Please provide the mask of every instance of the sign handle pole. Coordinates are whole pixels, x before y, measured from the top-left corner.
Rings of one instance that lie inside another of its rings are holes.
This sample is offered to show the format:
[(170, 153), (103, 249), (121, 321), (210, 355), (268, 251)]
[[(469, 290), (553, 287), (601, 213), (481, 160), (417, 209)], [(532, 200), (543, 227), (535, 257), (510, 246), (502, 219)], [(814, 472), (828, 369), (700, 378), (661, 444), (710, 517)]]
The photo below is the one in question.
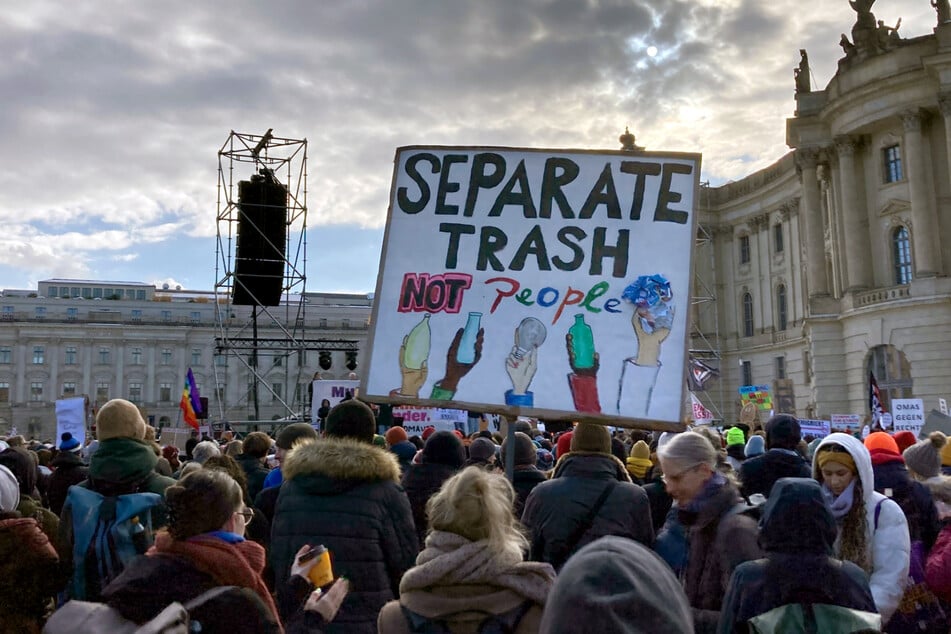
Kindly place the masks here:
[(506, 436), (510, 451), (506, 452), (504, 468), (506, 476), (510, 482), (514, 482), (514, 468), (515, 444), (516, 442), (515, 437), (516, 425), (515, 427), (516, 418), (506, 416), (505, 420), (507, 424)]

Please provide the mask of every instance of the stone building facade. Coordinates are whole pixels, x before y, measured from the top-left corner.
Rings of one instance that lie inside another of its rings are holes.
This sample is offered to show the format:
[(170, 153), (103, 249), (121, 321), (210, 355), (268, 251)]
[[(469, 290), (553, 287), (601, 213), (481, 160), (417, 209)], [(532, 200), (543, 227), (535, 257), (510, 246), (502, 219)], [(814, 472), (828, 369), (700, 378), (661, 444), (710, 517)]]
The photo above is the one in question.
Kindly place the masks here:
[(798, 83), (795, 116), (787, 121), (787, 143), (794, 150), (772, 165), (740, 181), (702, 190), (701, 221), (713, 238), (697, 256), (698, 267), (710, 261), (716, 269), (717, 309), (715, 317), (700, 318), (699, 330), (711, 334), (718, 329), (722, 358), (720, 391), (727, 395), (724, 418), (737, 415), (737, 387), (746, 384), (772, 384), (778, 379), (791, 380), (795, 400), (792, 410), (801, 417), (826, 418), (833, 414), (868, 414), (869, 373), (874, 373), (887, 405), (892, 398), (923, 398), (926, 412), (938, 407), (938, 399), (951, 397), (951, 188), (951, 23), (938, 24), (934, 34), (910, 39), (889, 35), (878, 40), (860, 29), (861, 19), (853, 30), (854, 46), (843, 35), (844, 56), (834, 77), (822, 91)]

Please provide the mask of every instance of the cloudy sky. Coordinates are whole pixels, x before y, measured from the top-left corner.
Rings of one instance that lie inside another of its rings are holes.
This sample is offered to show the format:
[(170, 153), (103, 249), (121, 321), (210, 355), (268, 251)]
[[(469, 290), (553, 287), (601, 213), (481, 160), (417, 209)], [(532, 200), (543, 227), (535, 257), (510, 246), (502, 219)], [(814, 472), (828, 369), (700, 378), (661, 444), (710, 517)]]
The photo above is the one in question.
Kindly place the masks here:
[[(50, 276), (169, 283), (196, 290), (214, 287), (218, 152), (231, 131), (308, 139), (308, 290), (367, 292), (374, 289), (395, 147), (414, 144), (471, 145), (614, 149), (626, 124), (649, 149), (703, 152), (704, 179), (716, 184), (740, 178), (784, 155), (784, 122), (793, 112), (793, 73), (802, 47), (809, 50), (814, 86), (824, 87), (835, 72), (840, 32), (849, 32), (855, 16), (846, 0), (428, 0), (77, 2), (23, 2), (0, 18), (0, 139), (0, 288), (29, 288)], [(900, 17), (905, 38), (931, 33), (936, 17), (927, 0), (880, 0), (872, 10), (890, 25)]]

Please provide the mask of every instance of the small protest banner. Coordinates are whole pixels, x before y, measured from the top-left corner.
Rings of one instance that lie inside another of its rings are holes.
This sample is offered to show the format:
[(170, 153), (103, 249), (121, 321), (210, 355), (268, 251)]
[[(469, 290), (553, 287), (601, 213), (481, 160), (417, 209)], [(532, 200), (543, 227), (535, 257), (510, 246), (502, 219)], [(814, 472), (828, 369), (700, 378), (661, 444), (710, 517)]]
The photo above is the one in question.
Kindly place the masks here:
[(521, 415), (552, 420), (591, 420), (608, 424), (680, 430), (684, 389), (700, 156), (695, 154), (456, 147), (406, 147), (398, 148), (372, 320), (368, 363), (360, 394), (374, 402), (448, 407), (514, 416)]
[(696, 396), (696, 395), (691, 392), (692, 417), (695, 425), (710, 425), (714, 418), (713, 413), (707, 408), (703, 404)]
[(862, 416), (858, 414), (832, 414), (830, 417), (831, 426), (835, 429), (847, 429), (851, 431), (857, 431), (861, 426), (862, 420)]
[(892, 399), (891, 406), (893, 421), (893, 431), (911, 431), (917, 437), (925, 423), (925, 411), (922, 399)]
[(55, 411), (57, 426), (55, 442), (58, 447), (64, 433), (69, 432), (73, 438), (79, 441), (80, 446), (84, 446), (86, 433), (85, 428), (85, 397), (73, 397), (65, 399), (60, 399), (55, 402)]
[(317, 425), (318, 421), (318, 412), (325, 400), (327, 401), (329, 407), (333, 407), (349, 396), (352, 397), (358, 393), (359, 385), (359, 381), (355, 380), (345, 380), (317, 379), (312, 382), (313, 388), (312, 392), (311, 415), (311, 421), (312, 425)]
[(760, 410), (768, 411), (773, 409), (769, 385), (749, 385), (739, 387), (740, 402), (744, 405), (747, 403), (752, 403)]
[(799, 422), (802, 436), (812, 436), (816, 438), (828, 436), (831, 432), (832, 422), (825, 420), (803, 419), (799, 419)]

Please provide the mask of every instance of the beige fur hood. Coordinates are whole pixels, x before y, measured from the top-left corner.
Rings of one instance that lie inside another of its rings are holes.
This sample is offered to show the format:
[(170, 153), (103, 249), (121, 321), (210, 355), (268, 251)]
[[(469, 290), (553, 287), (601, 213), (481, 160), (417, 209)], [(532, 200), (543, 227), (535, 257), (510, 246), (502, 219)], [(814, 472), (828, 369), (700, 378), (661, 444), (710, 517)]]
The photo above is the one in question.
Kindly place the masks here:
[(355, 440), (339, 438), (325, 438), (306, 443), (300, 444), (289, 452), (282, 466), (284, 480), (291, 480), (300, 475), (318, 474), (337, 479), (367, 481), (380, 481), (391, 480), (396, 483), (400, 483), (400, 470), (398, 461), (395, 455), (381, 448)]

